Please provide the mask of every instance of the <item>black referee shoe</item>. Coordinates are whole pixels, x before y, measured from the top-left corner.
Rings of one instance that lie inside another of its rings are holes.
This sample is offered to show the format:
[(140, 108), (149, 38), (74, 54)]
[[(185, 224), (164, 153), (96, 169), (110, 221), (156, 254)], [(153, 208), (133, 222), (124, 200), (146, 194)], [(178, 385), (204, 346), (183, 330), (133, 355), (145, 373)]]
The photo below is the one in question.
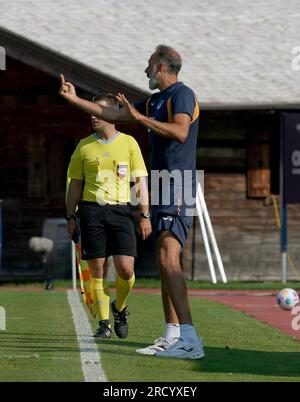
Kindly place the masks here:
[(110, 321), (108, 320), (103, 320), (99, 321), (99, 327), (94, 336), (94, 338), (108, 339), (112, 337), (111, 336), (112, 331), (110, 328)]
[(114, 328), (116, 335), (120, 338), (127, 338), (128, 334), (128, 325), (127, 316), (130, 314), (126, 310), (128, 306), (125, 307), (122, 311), (118, 311), (116, 307), (116, 302), (114, 301), (116, 300), (112, 301), (111, 306), (114, 318)]

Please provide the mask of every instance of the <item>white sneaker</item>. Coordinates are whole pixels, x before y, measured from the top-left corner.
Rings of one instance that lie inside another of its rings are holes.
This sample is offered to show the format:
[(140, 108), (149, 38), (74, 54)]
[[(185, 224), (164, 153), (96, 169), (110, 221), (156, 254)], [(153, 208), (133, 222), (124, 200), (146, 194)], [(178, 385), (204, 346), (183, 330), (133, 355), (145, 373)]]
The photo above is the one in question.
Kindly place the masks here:
[(155, 356), (162, 357), (170, 358), (189, 359), (202, 359), (205, 355), (203, 348), (203, 342), (200, 337), (196, 344), (191, 344), (184, 341), (183, 339), (179, 338), (174, 344), (167, 349), (163, 351), (159, 351), (155, 353)]
[(154, 344), (147, 347), (141, 349), (137, 349), (136, 352), (143, 355), (154, 355), (158, 352), (162, 352), (166, 350), (172, 346), (173, 344), (177, 342), (179, 338), (172, 338), (168, 340), (162, 337), (160, 337), (154, 341)]

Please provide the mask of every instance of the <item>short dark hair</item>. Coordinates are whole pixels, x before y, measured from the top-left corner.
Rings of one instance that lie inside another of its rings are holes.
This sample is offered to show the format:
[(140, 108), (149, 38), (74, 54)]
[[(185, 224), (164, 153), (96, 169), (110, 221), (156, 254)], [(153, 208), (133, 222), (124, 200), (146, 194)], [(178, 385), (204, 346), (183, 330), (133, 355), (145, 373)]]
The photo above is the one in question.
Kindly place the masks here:
[(117, 105), (118, 105), (118, 102), (114, 94), (107, 92), (109, 93), (104, 92), (100, 92), (98, 93), (92, 97), (92, 102), (96, 102), (102, 100), (106, 100), (111, 103)]
[(181, 57), (178, 52), (173, 49), (172, 47), (164, 45), (158, 45), (156, 49), (156, 53), (160, 60), (166, 63), (168, 69), (168, 73), (178, 74), (182, 66), (182, 61)]

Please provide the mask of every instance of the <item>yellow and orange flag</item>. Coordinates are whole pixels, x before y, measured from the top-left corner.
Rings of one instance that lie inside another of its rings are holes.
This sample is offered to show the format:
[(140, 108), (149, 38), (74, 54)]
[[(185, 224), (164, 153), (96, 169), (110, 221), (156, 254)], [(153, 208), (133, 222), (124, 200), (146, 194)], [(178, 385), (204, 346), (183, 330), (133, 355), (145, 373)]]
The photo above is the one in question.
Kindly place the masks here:
[(91, 278), (91, 272), (87, 262), (88, 261), (82, 260), (82, 253), (81, 248), (79, 243), (77, 243), (76, 245), (75, 243), (76, 255), (77, 269), (78, 269), (80, 284), (80, 289), (83, 299), (91, 314), (94, 319), (96, 319), (97, 315), (96, 309), (91, 296), (90, 286)]
[[(87, 262), (88, 261), (82, 260), (82, 253), (80, 243), (74, 243), (76, 252), (76, 263), (78, 271), (80, 283), (80, 289), (83, 299), (91, 314), (94, 319), (96, 319), (97, 315), (96, 311), (95, 306), (92, 299), (90, 290), (91, 272)], [(66, 200), (71, 178), (69, 175), (69, 167), (67, 172), (66, 189)], [(79, 208), (76, 208), (76, 212), (77, 210)]]

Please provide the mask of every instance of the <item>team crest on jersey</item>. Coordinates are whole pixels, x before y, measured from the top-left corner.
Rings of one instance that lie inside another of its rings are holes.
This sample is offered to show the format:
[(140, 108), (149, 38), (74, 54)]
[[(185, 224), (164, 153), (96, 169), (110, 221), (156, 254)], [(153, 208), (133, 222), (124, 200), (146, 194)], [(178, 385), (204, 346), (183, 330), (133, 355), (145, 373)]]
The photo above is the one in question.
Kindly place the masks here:
[(107, 152), (104, 152), (103, 155), (103, 157), (108, 157), (111, 155)]
[(164, 100), (161, 100), (158, 104), (156, 108), (158, 111), (160, 109), (164, 102)]
[(127, 164), (123, 163), (119, 163), (118, 165), (117, 163), (117, 176), (122, 179), (123, 178), (125, 178), (127, 174)]

